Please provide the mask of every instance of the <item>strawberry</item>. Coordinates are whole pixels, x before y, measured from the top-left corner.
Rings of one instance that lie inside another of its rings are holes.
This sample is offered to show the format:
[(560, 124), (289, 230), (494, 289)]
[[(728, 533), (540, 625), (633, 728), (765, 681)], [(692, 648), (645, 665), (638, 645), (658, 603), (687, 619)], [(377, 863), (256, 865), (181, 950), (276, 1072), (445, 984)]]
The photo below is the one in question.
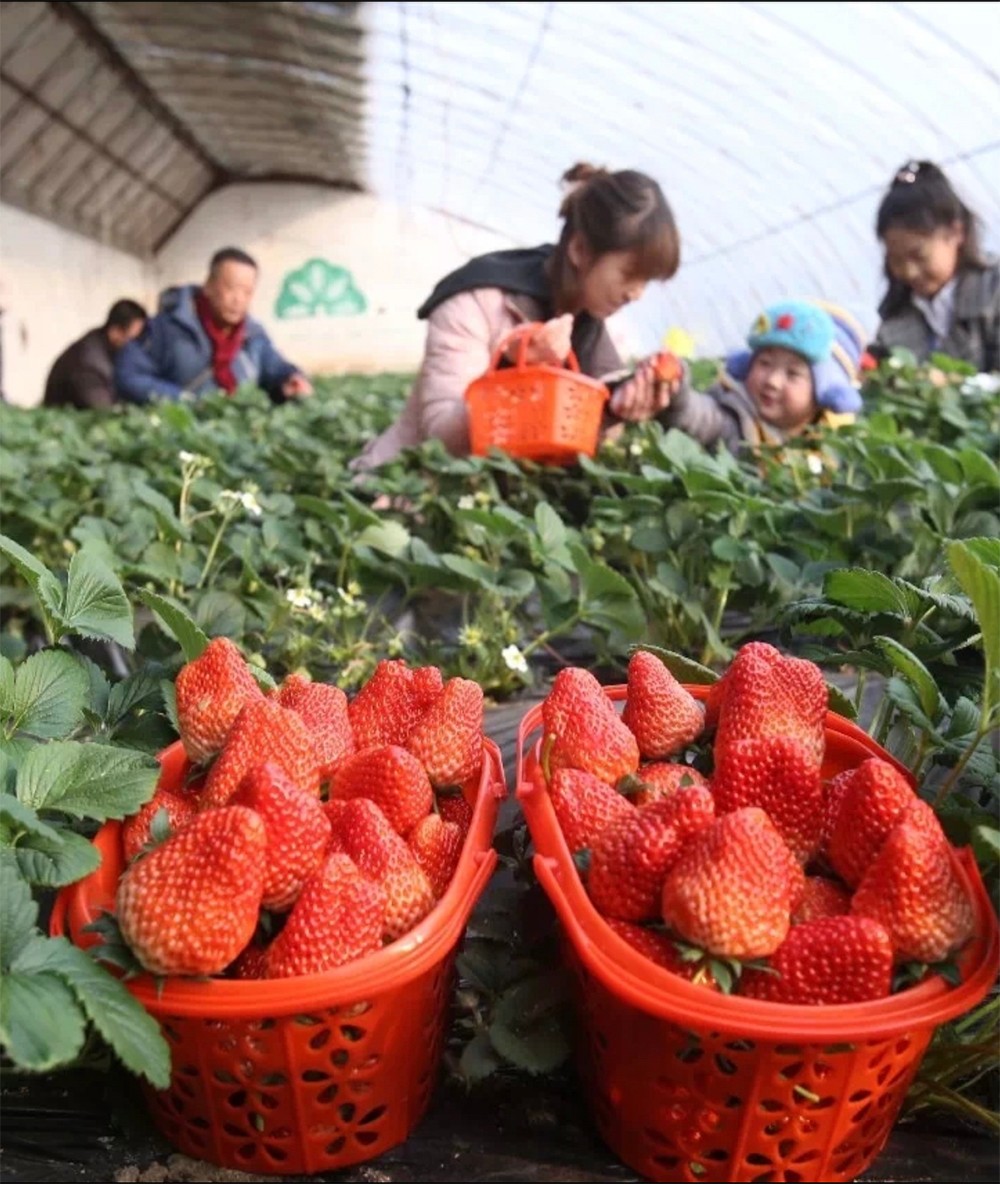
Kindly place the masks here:
[(825, 877), (817, 875), (806, 875), (804, 894), (798, 906), (793, 912), (791, 919), (793, 926), (828, 917), (847, 915), (851, 909), (851, 893), (841, 884)]
[(224, 748), (209, 771), (200, 799), (202, 809), (226, 804), (239, 787), (245, 775), (257, 765), (270, 761), (280, 766), (298, 788), (315, 796), (319, 794), (319, 767), (315, 750), (306, 725), (298, 714), (270, 699), (262, 697), (243, 708), (232, 725)]
[(411, 669), (402, 659), (383, 659), (378, 663), (372, 676), (360, 689), (349, 705), (348, 713), (357, 749), (391, 745), (405, 746), (413, 727), (424, 712), (439, 696), (443, 687), (441, 671), (433, 666)]
[(259, 944), (255, 941), (251, 941), (228, 970), (230, 976), (239, 979), (260, 979), (266, 977), (266, 969), (267, 947)]
[(291, 908), (298, 896), (305, 881), (322, 862), (331, 834), (331, 824), (318, 797), (299, 789), (280, 766), (271, 761), (256, 766), (247, 774), (229, 804), (246, 806), (256, 811), (264, 822), (267, 840), (262, 907), (272, 911), (283, 912)]
[(666, 762), (655, 762), (641, 766), (637, 772), (620, 780), (617, 787), (635, 806), (643, 806), (653, 801), (668, 797), (684, 785), (697, 785), (708, 786), (709, 782), (699, 770), (687, 764)]
[(827, 845), (827, 860), (834, 871), (852, 888), (858, 885), (867, 869), (877, 855), (891, 828), (902, 812), (918, 798), (907, 778), (890, 763), (877, 757), (870, 757), (854, 768), (845, 771), (832, 778), (828, 794), (831, 801), (839, 800)]
[(474, 808), (462, 793), (455, 792), (451, 793), (435, 793), (435, 800), (436, 811), (445, 821), (454, 823), (459, 827), (464, 841), (471, 827), (474, 814)]
[(346, 759), (340, 767), (330, 787), (330, 797), (340, 799), (363, 797), (372, 799), (382, 810), (398, 834), (406, 836), (420, 820), (430, 813), (434, 800), (434, 791), (426, 771), (420, 761), (405, 749), (394, 745), (361, 751)]
[(881, 924), (865, 917), (841, 915), (816, 919), (793, 927), (769, 960), (770, 972), (748, 968), (741, 978), (739, 995), (786, 1004), (819, 1005), (856, 1003), (887, 997), (891, 991), (893, 951), (889, 935)]
[(691, 837), (711, 824), (715, 815), (711, 793), (704, 787), (694, 786), (679, 790), (671, 797), (632, 811), (620, 820), (613, 822), (594, 839), (586, 882), (587, 891), (596, 908), (605, 916), (634, 921), (658, 918), (663, 881)]
[(124, 862), (128, 864), (147, 844), (155, 841), (151, 828), (154, 820), (161, 811), (166, 811), (161, 821), (170, 832), (175, 832), (197, 813), (198, 808), (195, 800), (191, 795), (160, 788), (156, 790), (152, 799), (135, 814), (125, 819), (122, 826), (122, 846)]
[[(734, 663), (730, 663), (719, 679), (710, 686), (705, 702), (705, 731), (714, 731), (717, 727), (723, 703), (729, 687), (729, 677)], [(759, 666), (769, 668), (781, 660), (781, 652), (768, 643), (758, 642), (748, 642), (737, 651), (745, 664), (752, 661)]]
[(484, 694), (478, 682), (454, 676), (447, 681), (439, 695), (424, 712), (409, 734), (406, 747), (424, 766), (434, 788), (464, 784), (479, 774), (483, 759), (484, 714)]
[(828, 692), (820, 668), (810, 661), (786, 656), (765, 643), (751, 643), (740, 648), (714, 692), (713, 708), (718, 702), (718, 719), (714, 744), (716, 756), (737, 740), (775, 738), (800, 741), (811, 760), (820, 768), (825, 749), (825, 722), (828, 700)]
[(715, 990), (719, 987), (706, 961), (694, 962), (685, 961), (681, 956), (676, 943), (669, 933), (642, 926), (608, 916), (605, 921), (613, 931), (630, 945), (654, 963), (687, 980)]
[(146, 969), (160, 975), (212, 975), (221, 973), (247, 945), (255, 930), (262, 898), (266, 843), (264, 822), (253, 810), (234, 806), (200, 813), (165, 842), (129, 865), (118, 884), (115, 910), (123, 938)]
[(652, 356), (651, 360), (654, 378), (658, 382), (673, 384), (677, 383), (684, 377), (684, 370), (683, 363), (670, 351), (660, 351)]
[(641, 757), (648, 760), (664, 758), (680, 751), (700, 735), (704, 721), (703, 707), (682, 685), (658, 657), (649, 651), (638, 650), (630, 658), (627, 671), (627, 697), (621, 720), (636, 736)]
[(542, 706), (542, 718), (550, 770), (565, 767), (582, 769), (613, 786), (622, 776), (635, 772), (639, 765), (639, 747), (634, 734), (623, 722), (595, 676), (581, 667), (566, 667), (559, 671)]
[(191, 760), (200, 763), (205, 762), (222, 749), (232, 724), (243, 707), (249, 702), (263, 699), (264, 695), (238, 647), (227, 637), (218, 637), (211, 640), (199, 656), (182, 667), (175, 678), (176, 709), (179, 733), (185, 750)]
[(711, 782), (717, 813), (722, 815), (751, 805), (763, 809), (801, 863), (805, 864), (817, 850), (820, 843), (822, 822), (823, 790), (819, 764), (814, 755), (799, 739), (792, 737), (761, 736), (730, 741), (726, 746), (714, 746), (715, 765)]
[(384, 889), (361, 872), (347, 855), (334, 853), (327, 858), (306, 882), (282, 930), (269, 946), (264, 959), (264, 978), (278, 978), (326, 972), (381, 949), (386, 901)]
[(880, 922), (890, 934), (897, 962), (915, 961), (923, 963), (940, 962), (966, 942), (973, 932), (974, 916), (970, 900), (955, 868), (952, 851), (931, 807), (918, 798), (892, 827), (879, 852), (868, 867), (852, 898), (851, 914)]
[(362, 873), (377, 882), (385, 889), (387, 900), (383, 935), (386, 941), (392, 941), (406, 933), (427, 915), (436, 903), (432, 886), (414, 854), (377, 805), (368, 798), (355, 798), (344, 801), (328, 801), (326, 808), (333, 825), (332, 847), (327, 850), (342, 851), (351, 857)]
[(333, 685), (313, 682), (297, 674), (290, 674), (271, 695), (281, 706), (296, 711), (303, 720), (314, 744), (320, 771), (320, 780), (327, 783), (333, 776), (341, 762), (356, 749), (348, 714), (348, 700), (344, 691)]
[(593, 775), (581, 769), (556, 769), (549, 787), (549, 794), (553, 808), (570, 852), (590, 848), (613, 823), (635, 813), (635, 805), (609, 785)]
[(438, 814), (427, 814), (409, 833), (407, 842), (429, 881), (436, 901), (444, 895), (458, 866), (464, 842), (463, 832), (457, 823), (447, 821)]
[(689, 840), (665, 879), (662, 896), (662, 919), (686, 941), (720, 957), (749, 959), (767, 956), (775, 951), (789, 932), (791, 910), (799, 904), (804, 890), (802, 869), (765, 812), (757, 807), (746, 807), (721, 816)]

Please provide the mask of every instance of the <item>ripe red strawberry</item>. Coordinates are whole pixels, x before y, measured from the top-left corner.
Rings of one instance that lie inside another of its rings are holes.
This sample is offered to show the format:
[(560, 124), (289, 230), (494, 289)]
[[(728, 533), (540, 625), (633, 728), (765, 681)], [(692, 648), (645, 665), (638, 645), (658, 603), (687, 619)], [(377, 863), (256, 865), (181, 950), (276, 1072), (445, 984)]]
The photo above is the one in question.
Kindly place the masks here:
[(175, 832), (198, 812), (197, 802), (191, 795), (164, 789), (158, 789), (151, 800), (135, 814), (124, 820), (122, 827), (122, 845), (124, 861), (127, 865), (152, 840), (151, 825), (161, 810), (165, 811), (165, 823), (171, 833)]
[(405, 837), (421, 819), (427, 816), (433, 807), (434, 791), (426, 771), (420, 761), (405, 749), (394, 744), (355, 753), (343, 762), (330, 787), (330, 797), (339, 799), (363, 797), (372, 799), (381, 809), (397, 832)]
[(356, 750), (348, 714), (348, 700), (344, 691), (333, 685), (313, 682), (297, 674), (289, 674), (272, 695), (280, 705), (295, 711), (302, 717), (316, 750), (321, 782), (329, 782), (342, 761)]
[(459, 828), (464, 840), (470, 830), (474, 814), (474, 808), (462, 793), (455, 792), (451, 793), (435, 793), (435, 803), (437, 812), (445, 821), (455, 823)]
[(680, 763), (655, 762), (641, 766), (637, 772), (619, 781), (617, 788), (636, 806), (642, 806), (670, 796), (679, 788), (685, 785), (710, 785), (703, 774), (692, 766)]
[(703, 707), (679, 682), (658, 656), (648, 651), (638, 650), (630, 657), (627, 673), (627, 697), (621, 719), (636, 737), (642, 759), (653, 760), (667, 757), (680, 751), (700, 735), (704, 722)]
[(591, 848), (595, 841), (617, 820), (628, 817), (635, 812), (635, 806), (624, 796), (605, 782), (591, 774), (579, 769), (556, 769), (548, 789), (553, 808), (570, 852)]
[(654, 378), (659, 382), (676, 383), (680, 381), (684, 375), (683, 363), (670, 351), (661, 351), (652, 356), (652, 360)]
[(807, 875), (805, 879), (805, 890), (801, 902), (793, 912), (791, 920), (794, 926), (823, 918), (850, 914), (851, 908), (851, 893), (841, 884), (825, 877), (816, 875)]
[(758, 807), (745, 807), (718, 818), (708, 827), (691, 837), (667, 876), (663, 887), (662, 906), (663, 920), (687, 942), (721, 957), (748, 959), (773, 954), (788, 933), (792, 909), (800, 902), (804, 888), (802, 869), (765, 812)]
[(255, 940), (251, 942), (243, 951), (229, 969), (228, 974), (233, 978), (253, 980), (264, 978), (266, 974), (267, 947), (259, 944)]
[(704, 787), (694, 786), (679, 790), (671, 797), (632, 811), (620, 820), (612, 822), (593, 842), (589, 867), (586, 876), (586, 888), (594, 905), (604, 916), (636, 921), (658, 919), (664, 879), (691, 838), (714, 821), (714, 808), (711, 793)]
[(265, 825), (257, 813), (244, 807), (227, 807), (198, 814), (171, 838), (128, 866), (117, 885), (116, 913), (123, 938), (146, 969), (160, 975), (212, 975), (221, 973), (247, 945), (255, 930), (262, 898), (266, 843)]
[(750, 643), (738, 651), (717, 687), (714, 698), (719, 704), (714, 749), (716, 756), (733, 742), (746, 739), (779, 738), (800, 741), (818, 769), (821, 764), (825, 749), (825, 721), (829, 694), (820, 668), (810, 661), (786, 656), (765, 643)]
[(654, 963), (687, 980), (714, 990), (720, 989), (706, 960), (692, 962), (683, 960), (674, 940), (669, 933), (652, 929), (615, 918), (605, 918), (609, 927), (630, 945)]
[(545, 738), (550, 747), (548, 757), (549, 769), (576, 768), (589, 772), (611, 785), (639, 767), (639, 748), (635, 736), (623, 722), (595, 676), (584, 668), (568, 667), (559, 671), (542, 706), (542, 716)]
[(205, 762), (222, 749), (231, 726), (242, 708), (249, 702), (263, 699), (264, 695), (238, 647), (228, 637), (213, 638), (200, 655), (182, 667), (175, 679), (176, 707), (180, 738), (190, 759), (195, 762)]
[(319, 794), (319, 768), (315, 749), (305, 724), (297, 713), (267, 698), (247, 704), (237, 717), (232, 726), (224, 748), (209, 771), (200, 798), (201, 808), (218, 807), (228, 802), (248, 772), (257, 765), (270, 761), (280, 766), (298, 788), (315, 796)]
[(749, 806), (762, 808), (801, 863), (805, 864), (818, 850), (821, 838), (823, 794), (820, 766), (813, 753), (798, 739), (791, 737), (762, 736), (732, 741), (721, 748), (717, 741), (714, 749), (715, 765), (711, 782), (717, 813), (724, 814)]
[(297, 898), (305, 881), (322, 863), (331, 834), (331, 824), (319, 799), (297, 787), (281, 767), (270, 761), (252, 768), (230, 800), (231, 805), (242, 805), (255, 810), (264, 822), (267, 839), (262, 907), (278, 913), (290, 909)]
[(788, 1004), (817, 1005), (856, 1003), (887, 997), (891, 989), (893, 950), (889, 935), (881, 924), (864, 917), (842, 915), (816, 919), (793, 927), (768, 962), (774, 973), (748, 968), (741, 977), (739, 995)]
[[(722, 707), (729, 685), (729, 677), (733, 667), (731, 662), (719, 679), (710, 686), (705, 703), (705, 731), (714, 731), (717, 726)], [(750, 642), (740, 647), (738, 653), (744, 663), (753, 662), (763, 667), (770, 667), (781, 660), (781, 652), (768, 643), (760, 642)]]
[(909, 780), (890, 763), (878, 757), (872, 757), (832, 778), (828, 793), (831, 800), (839, 799), (839, 807), (834, 818), (826, 852), (829, 865), (852, 888), (857, 886), (879, 851), (893, 825), (903, 811), (918, 798)]
[(409, 734), (406, 747), (424, 766), (434, 788), (465, 784), (480, 773), (483, 758), (484, 716), (484, 697), (482, 688), (477, 682), (454, 676), (446, 682), (440, 694), (424, 712)]
[(444, 895), (458, 866), (463, 846), (464, 838), (462, 831), (457, 823), (447, 821), (437, 814), (427, 814), (409, 833), (407, 842), (429, 881), (436, 901)]
[(326, 972), (381, 949), (386, 901), (382, 887), (364, 875), (347, 855), (331, 854), (306, 882), (282, 930), (268, 947), (264, 961), (264, 977), (279, 978)]
[(435, 899), (430, 882), (407, 843), (394, 829), (379, 807), (368, 798), (355, 798), (344, 801), (327, 802), (327, 812), (333, 825), (332, 850), (342, 850), (353, 859), (362, 873), (381, 885), (385, 889), (387, 900), (383, 935), (386, 941), (392, 941), (409, 931), (434, 907)]
[(442, 675), (437, 667), (429, 666), (412, 669), (401, 659), (383, 659), (378, 664), (372, 676), (359, 690), (349, 705), (348, 713), (357, 749), (395, 745), (405, 747), (411, 730), (424, 712), (439, 696), (443, 687)]
[(889, 933), (897, 961), (939, 962), (963, 945), (974, 931), (974, 912), (956, 868), (950, 846), (928, 804), (918, 799), (891, 829), (874, 861), (870, 864), (852, 898), (852, 914), (880, 922)]

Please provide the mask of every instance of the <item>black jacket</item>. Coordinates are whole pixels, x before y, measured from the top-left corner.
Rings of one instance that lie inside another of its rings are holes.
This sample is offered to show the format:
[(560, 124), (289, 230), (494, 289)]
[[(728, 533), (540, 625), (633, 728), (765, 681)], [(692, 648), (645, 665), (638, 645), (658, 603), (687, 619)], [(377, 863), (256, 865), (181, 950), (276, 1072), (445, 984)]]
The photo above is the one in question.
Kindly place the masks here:
[(81, 409), (110, 407), (118, 401), (114, 384), (114, 359), (111, 347), (102, 327), (90, 331), (69, 346), (53, 363), (47, 379), (43, 401), (43, 406), (73, 406)]

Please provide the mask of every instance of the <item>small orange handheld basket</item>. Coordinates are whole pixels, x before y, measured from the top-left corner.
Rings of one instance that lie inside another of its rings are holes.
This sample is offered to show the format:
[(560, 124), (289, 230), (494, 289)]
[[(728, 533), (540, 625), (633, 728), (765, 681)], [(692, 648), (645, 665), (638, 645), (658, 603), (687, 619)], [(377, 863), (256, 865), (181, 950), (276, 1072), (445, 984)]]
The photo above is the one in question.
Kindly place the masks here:
[[(800, 1007), (720, 994), (676, 976), (652, 963), (617, 935), (594, 908), (572, 860), (539, 769), (541, 706), (526, 712), (518, 736), (517, 795), (536, 849), (533, 866), (559, 917), (565, 962), (571, 971), (578, 1024), (576, 1055), (586, 1098), (602, 1138), (625, 1163), (653, 1181), (851, 1181), (864, 1171), (883, 1148), (936, 1027), (978, 1005), (995, 981), (998, 955), (998, 922), (970, 849), (953, 852), (976, 915), (975, 938), (960, 954), (961, 984), (953, 987), (938, 975), (896, 995), (866, 1003)], [(907, 771), (859, 727), (831, 712), (827, 714), (824, 778), (878, 755)], [(613, 702), (625, 699), (625, 686), (605, 689)], [(705, 700), (708, 687), (686, 686), (697, 699)]]
[[(165, 1092), (143, 1085), (153, 1120), (164, 1137), (189, 1156), (248, 1173), (314, 1174), (370, 1160), (408, 1138), (426, 1111), (438, 1079), (450, 1007), (454, 959), (470, 914), (496, 864), (492, 838), (500, 802), (506, 793), (502, 761), (497, 746), (487, 739), (470, 832), (451, 884), (432, 912), (410, 932), (376, 953), (329, 972), (275, 980), (167, 979), (161, 992), (151, 975), (126, 980), (125, 985), (159, 1023), (172, 1051), (172, 1080)], [(121, 823), (105, 823), (94, 840), (103, 862), (92, 875), (63, 890), (57, 898), (49, 929), (85, 948), (99, 940), (83, 928), (112, 906), (122, 866)], [(161, 754), (161, 786), (183, 785), (189, 766), (179, 741)]]
[[(528, 341), (542, 325), (532, 322), (518, 327), (499, 344), (485, 373), (470, 384), (465, 394), (468, 411), (472, 455), (482, 456), (496, 448), (514, 457), (554, 464), (572, 463), (581, 453), (593, 457), (597, 447), (602, 416), (609, 392), (604, 383), (581, 373), (574, 352), (569, 352), (567, 369), (549, 365), (527, 365), (525, 360)], [(497, 369), (501, 358), (511, 341), (520, 339), (515, 366)]]

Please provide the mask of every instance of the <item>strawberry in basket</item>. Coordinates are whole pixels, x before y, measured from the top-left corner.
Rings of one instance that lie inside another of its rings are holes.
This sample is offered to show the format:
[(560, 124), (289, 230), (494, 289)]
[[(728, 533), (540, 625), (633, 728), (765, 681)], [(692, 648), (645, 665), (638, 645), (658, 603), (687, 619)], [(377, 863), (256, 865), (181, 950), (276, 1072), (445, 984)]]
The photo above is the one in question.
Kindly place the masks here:
[[(640, 650), (630, 660), (622, 715), (588, 672), (573, 668), (560, 672), (544, 705), (540, 770), (556, 817), (593, 905), (626, 941), (672, 971), (663, 943), (669, 942), (692, 980), (777, 1002), (811, 1004), (863, 1001), (891, 993), (894, 969), (906, 964), (935, 965), (953, 956), (972, 935), (974, 911), (933, 808), (920, 799), (906, 775), (890, 759), (874, 756), (825, 778), (828, 691), (819, 667), (760, 641), (745, 645), (706, 694), (704, 709), (656, 656)], [(680, 829), (671, 815), (683, 802), (699, 808)]]
[[(195, 774), (188, 789), (161, 785), (151, 801), (123, 826), (123, 840), (131, 865), (119, 894), (120, 933), (142, 965), (158, 974), (229, 974), (249, 979), (323, 972), (381, 948), (419, 924), (445, 894), (459, 866), (471, 824), (484, 762), (484, 708), (482, 687), (467, 678), (444, 679), (436, 667), (411, 668), (400, 660), (384, 660), (351, 700), (337, 687), (292, 674), (265, 696), (233, 643), (218, 639), (179, 672), (176, 682), (181, 738)], [(252, 893), (239, 889), (234, 864), (253, 843)], [(233, 897), (232, 910), (202, 883), (207, 867)], [(196, 952), (197, 932), (204, 931), (207, 953)], [(198, 900), (191, 901), (188, 885), (202, 886)], [(241, 820), (241, 827), (221, 828), (226, 818)]]

